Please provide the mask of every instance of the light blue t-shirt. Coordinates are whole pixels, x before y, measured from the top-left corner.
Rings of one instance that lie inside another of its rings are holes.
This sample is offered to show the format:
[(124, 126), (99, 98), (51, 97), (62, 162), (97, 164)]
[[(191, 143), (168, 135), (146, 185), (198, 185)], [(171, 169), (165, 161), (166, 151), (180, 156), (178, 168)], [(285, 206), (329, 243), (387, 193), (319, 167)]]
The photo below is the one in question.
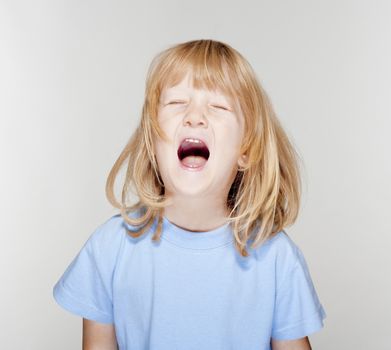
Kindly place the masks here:
[(228, 223), (208, 232), (193, 232), (182, 229), (163, 217), (162, 241), (154, 243), (151, 239), (157, 220), (149, 231), (139, 238), (132, 238), (125, 232), (125, 227), (135, 230), (118, 213), (96, 228), (54, 287), (53, 294), (56, 301), (67, 310), (84, 318), (103, 323), (114, 323), (119, 350), (228, 350), (269, 350), (271, 337), (281, 340), (301, 338), (321, 329), (326, 315), (316, 293), (302, 252), (288, 236), (285, 231), (281, 231), (257, 249), (247, 248), (250, 256), (246, 258), (240, 256), (234, 246), (232, 230)]

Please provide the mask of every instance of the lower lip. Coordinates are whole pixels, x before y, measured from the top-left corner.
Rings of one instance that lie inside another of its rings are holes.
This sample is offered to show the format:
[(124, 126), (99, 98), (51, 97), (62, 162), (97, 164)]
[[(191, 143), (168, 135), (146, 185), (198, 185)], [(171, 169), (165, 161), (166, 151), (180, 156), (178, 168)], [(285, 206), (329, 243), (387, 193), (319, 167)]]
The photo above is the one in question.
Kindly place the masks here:
[(185, 170), (194, 172), (201, 171), (203, 170), (208, 162), (208, 159), (202, 166), (194, 167), (190, 167), (186, 166), (180, 162), (179, 158), (178, 161), (179, 163), (181, 168)]

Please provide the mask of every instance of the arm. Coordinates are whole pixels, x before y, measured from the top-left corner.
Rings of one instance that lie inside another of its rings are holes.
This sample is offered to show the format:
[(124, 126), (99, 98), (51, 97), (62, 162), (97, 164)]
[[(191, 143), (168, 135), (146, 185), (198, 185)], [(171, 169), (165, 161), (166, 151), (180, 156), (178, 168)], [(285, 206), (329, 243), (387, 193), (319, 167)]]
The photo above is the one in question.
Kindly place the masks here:
[(83, 318), (83, 329), (82, 350), (118, 350), (114, 324), (109, 324), (99, 323), (94, 321)]
[(308, 337), (292, 340), (276, 340), (272, 338), (271, 341), (271, 346), (272, 350), (312, 350)]

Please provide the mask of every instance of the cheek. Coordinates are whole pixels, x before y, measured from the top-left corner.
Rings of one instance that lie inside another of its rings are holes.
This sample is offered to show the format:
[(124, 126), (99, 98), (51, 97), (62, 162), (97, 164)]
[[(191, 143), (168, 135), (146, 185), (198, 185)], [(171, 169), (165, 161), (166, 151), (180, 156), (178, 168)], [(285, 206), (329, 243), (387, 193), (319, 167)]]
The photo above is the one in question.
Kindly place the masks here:
[(238, 123), (234, 122), (230, 122), (232, 123), (222, 124), (217, 128), (216, 129), (216, 137), (218, 140), (220, 144), (226, 144), (226, 146), (230, 148), (234, 148), (236, 145), (240, 143), (242, 136), (242, 132), (241, 127)]
[(163, 137), (165, 136), (165, 138), (163, 138), (158, 137), (156, 141), (156, 145), (158, 148), (158, 145), (163, 147), (168, 145), (172, 146), (174, 144), (175, 140), (175, 131), (176, 129), (175, 124), (172, 120), (168, 119), (160, 119), (162, 120), (158, 120), (159, 124), (159, 126), (163, 134)]
[(242, 139), (242, 132), (238, 123), (230, 123), (220, 127), (216, 133), (216, 156), (219, 161), (226, 163), (226, 166), (229, 167), (236, 162), (238, 155), (239, 157), (241, 143)]
[(170, 159), (168, 158), (173, 151), (174, 139), (174, 134), (171, 127), (169, 125), (162, 123), (164, 124), (159, 124), (162, 132), (166, 136), (167, 140), (160, 137), (156, 136), (154, 140), (154, 153), (157, 160), (159, 166), (164, 167)]
[(163, 111), (159, 111), (157, 117), (157, 122), (162, 126), (176, 122), (181, 118), (181, 116), (183, 113), (176, 111), (175, 112), (171, 110), (161, 110)]

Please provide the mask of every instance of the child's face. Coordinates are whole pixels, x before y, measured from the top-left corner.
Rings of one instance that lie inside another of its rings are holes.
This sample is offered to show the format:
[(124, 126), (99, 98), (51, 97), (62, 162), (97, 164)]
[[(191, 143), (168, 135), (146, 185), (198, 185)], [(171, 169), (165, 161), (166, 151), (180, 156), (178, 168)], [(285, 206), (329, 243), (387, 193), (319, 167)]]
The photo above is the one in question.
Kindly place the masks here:
[[(204, 196), (213, 196), (217, 199), (226, 198), (230, 187), (235, 177), (238, 165), (239, 153), (244, 128), (242, 115), (237, 115), (233, 110), (234, 106), (227, 96), (218, 91), (211, 91), (204, 89), (198, 90), (192, 87), (189, 73), (179, 84), (170, 88), (164, 88), (161, 94), (158, 109), (158, 123), (171, 142), (166, 142), (161, 139), (155, 140), (155, 152), (160, 174), (165, 185), (165, 191), (167, 195)], [(199, 138), (207, 144), (209, 152), (209, 157), (204, 166), (198, 169), (185, 167), (178, 157), (178, 149), (183, 138)]]

